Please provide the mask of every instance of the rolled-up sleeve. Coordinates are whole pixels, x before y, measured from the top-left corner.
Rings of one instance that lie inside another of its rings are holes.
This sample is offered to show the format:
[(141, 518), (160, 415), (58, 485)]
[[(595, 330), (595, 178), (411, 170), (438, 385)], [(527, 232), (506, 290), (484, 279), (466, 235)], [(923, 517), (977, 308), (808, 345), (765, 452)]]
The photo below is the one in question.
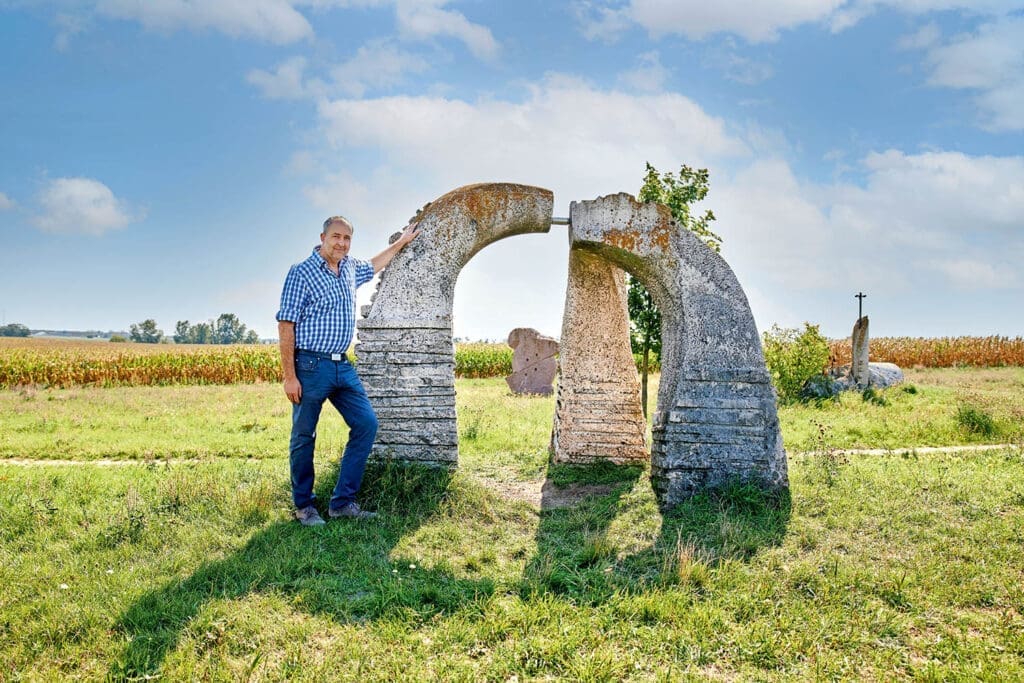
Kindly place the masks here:
[(358, 287), (373, 279), (375, 273), (372, 263), (368, 261), (353, 259), (355, 270), (355, 285)]
[(297, 266), (292, 266), (285, 280), (282, 292), (279, 310), (276, 315), (277, 321), (284, 321), (299, 322), (306, 293), (305, 284)]

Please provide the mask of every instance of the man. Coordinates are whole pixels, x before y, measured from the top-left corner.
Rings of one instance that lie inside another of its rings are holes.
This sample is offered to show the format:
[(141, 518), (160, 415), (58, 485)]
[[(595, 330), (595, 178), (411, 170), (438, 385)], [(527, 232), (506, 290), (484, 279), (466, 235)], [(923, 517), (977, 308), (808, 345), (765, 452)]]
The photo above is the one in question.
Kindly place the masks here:
[(329, 504), (329, 517), (367, 519), (376, 514), (362, 510), (355, 501), (378, 425), (376, 417), (354, 368), (347, 359), (345, 353), (354, 336), (356, 288), (372, 279), (375, 273), (385, 268), (399, 251), (419, 234), (413, 223), (407, 226), (398, 240), (367, 262), (348, 257), (354, 226), (343, 216), (332, 216), (324, 222), (319, 245), (306, 260), (291, 267), (285, 281), (277, 317), (285, 394), (293, 404), (293, 423), (290, 441), (290, 470), (295, 517), (306, 527), (325, 524), (315, 506), (313, 459), (317, 426), (323, 402), (329, 399), (351, 429), (337, 483)]

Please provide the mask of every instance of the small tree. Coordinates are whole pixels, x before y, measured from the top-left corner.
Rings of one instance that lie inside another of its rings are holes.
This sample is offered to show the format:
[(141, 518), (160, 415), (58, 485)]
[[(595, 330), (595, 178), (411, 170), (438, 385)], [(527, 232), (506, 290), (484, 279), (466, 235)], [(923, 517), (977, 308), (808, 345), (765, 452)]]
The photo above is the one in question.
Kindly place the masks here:
[(130, 337), (133, 342), (146, 343), (158, 343), (163, 336), (163, 332), (157, 328), (157, 324), (154, 319), (148, 319), (136, 324), (130, 325)]
[(214, 333), (215, 343), (222, 344), (226, 344), (241, 343), (244, 339), (246, 331), (246, 326), (240, 322), (236, 315), (231, 313), (222, 313), (212, 325)]
[(190, 332), (191, 332), (189, 322), (187, 319), (182, 321), (177, 321), (173, 338), (176, 343), (180, 344), (191, 343)]
[(649, 361), (650, 353), (661, 355), (661, 315), (647, 289), (638, 280), (627, 274), (629, 287), (627, 300), (630, 319), (630, 339), (632, 352), (641, 354), (641, 400), (643, 413), (647, 416), (647, 408)]
[(765, 360), (780, 400), (785, 403), (791, 403), (800, 399), (802, 388), (809, 379), (822, 373), (828, 365), (830, 354), (828, 342), (819, 332), (819, 326), (805, 323), (803, 330), (781, 328), (776, 325), (763, 335)]
[(17, 323), (12, 323), (6, 325), (0, 326), (0, 336), (5, 337), (28, 337), (30, 334), (30, 329), (25, 325)]
[[(705, 198), (709, 190), (709, 173), (707, 169), (694, 169), (686, 165), (681, 166), (678, 176), (670, 172), (661, 174), (651, 164), (647, 162), (645, 177), (637, 199), (643, 202), (658, 202), (667, 206), (679, 226), (692, 232), (716, 252), (720, 251), (721, 237), (712, 231), (709, 226), (716, 218), (710, 209), (698, 217), (694, 217), (691, 211), (691, 205)], [(649, 353), (661, 353), (661, 316), (650, 294), (640, 282), (629, 276), (628, 307), (631, 326), (631, 345), (634, 353), (641, 353), (641, 398), (643, 412), (647, 415), (647, 398)]]

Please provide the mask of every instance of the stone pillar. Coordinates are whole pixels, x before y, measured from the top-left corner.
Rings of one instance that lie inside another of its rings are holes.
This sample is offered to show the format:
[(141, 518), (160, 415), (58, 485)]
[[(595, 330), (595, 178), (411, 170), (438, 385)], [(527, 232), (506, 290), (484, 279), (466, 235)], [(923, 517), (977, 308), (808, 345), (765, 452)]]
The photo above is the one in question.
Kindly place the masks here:
[(397, 459), (434, 465), (455, 466), (458, 458), (454, 377), (454, 350), (450, 320), (363, 319), (358, 322), (359, 341), (356, 345), (357, 369), (379, 421), (379, 427), (372, 454), (378, 458)]
[(851, 343), (852, 351), (851, 374), (854, 381), (858, 387), (866, 387), (870, 383), (868, 317), (863, 315), (856, 323), (853, 329)]
[(645, 441), (646, 422), (641, 410), (639, 381), (630, 346), (625, 273), (600, 257), (574, 247), (570, 251), (568, 276), (559, 359), (558, 395), (551, 441), (553, 460), (557, 463), (590, 463), (605, 460), (618, 463), (647, 460), (648, 451)]

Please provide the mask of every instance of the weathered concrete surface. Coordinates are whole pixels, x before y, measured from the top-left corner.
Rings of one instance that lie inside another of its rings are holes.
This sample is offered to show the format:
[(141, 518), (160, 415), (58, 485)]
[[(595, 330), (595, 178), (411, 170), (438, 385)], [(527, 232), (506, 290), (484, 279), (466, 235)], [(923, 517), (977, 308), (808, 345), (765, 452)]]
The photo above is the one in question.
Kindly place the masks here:
[(371, 457), (389, 458), (450, 467), (456, 465), (458, 457), (454, 378), (454, 348), (452, 342), (452, 306), (455, 283), (461, 269), (477, 252), (494, 241), (517, 234), (549, 231), (553, 198), (551, 192), (542, 188), (504, 183), (469, 185), (449, 192), (425, 207), (419, 218), (420, 236), (402, 250), (382, 276), (372, 303), (362, 309), (364, 317), (357, 322), (356, 366), (381, 424)]
[(854, 382), (861, 388), (866, 387), (870, 383), (869, 362), (869, 322), (867, 316), (863, 316), (856, 322), (852, 332), (851, 342), (852, 356), (851, 374)]
[[(868, 385), (877, 389), (883, 389), (902, 383), (905, 378), (902, 369), (895, 364), (886, 362), (869, 362), (868, 367)], [(865, 385), (859, 385), (853, 378), (850, 365), (844, 365), (830, 371), (829, 375), (833, 380), (833, 396), (843, 391), (863, 389)]]
[(639, 278), (651, 293), (662, 314), (662, 374), (657, 407), (652, 420), (652, 480), (661, 505), (667, 508), (706, 488), (722, 485), (734, 479), (754, 482), (772, 489), (788, 487), (787, 463), (778, 423), (775, 394), (766, 369), (761, 344), (744, 292), (726, 262), (691, 233), (677, 226), (666, 206), (638, 203), (632, 196), (624, 193), (571, 204), (571, 245), (596, 254)]
[(505, 378), (510, 389), (516, 394), (531, 394), (550, 395), (553, 391), (553, 383), (557, 368), (556, 355), (559, 349), (558, 340), (542, 335), (534, 328), (515, 328), (509, 334), (507, 343), (513, 349), (512, 374)]
[(646, 423), (641, 409), (638, 377), (629, 342), (629, 328), (625, 272), (595, 254), (573, 247), (570, 254), (560, 353), (558, 394), (550, 448), (555, 463), (589, 463), (604, 460), (621, 463), (648, 459), (648, 451), (645, 437)]

